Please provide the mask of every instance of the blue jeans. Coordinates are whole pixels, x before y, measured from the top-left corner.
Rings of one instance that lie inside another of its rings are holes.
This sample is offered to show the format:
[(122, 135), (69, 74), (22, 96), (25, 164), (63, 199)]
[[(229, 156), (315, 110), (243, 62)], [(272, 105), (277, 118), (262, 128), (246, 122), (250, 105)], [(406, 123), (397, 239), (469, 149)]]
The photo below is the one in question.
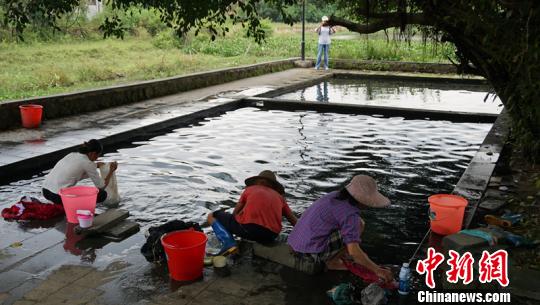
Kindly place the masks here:
[(331, 44), (318, 44), (318, 51), (316, 64), (315, 68), (318, 69), (319, 69), (321, 61), (322, 53), (324, 49), (324, 60), (325, 68), (328, 68), (328, 56), (330, 45)]

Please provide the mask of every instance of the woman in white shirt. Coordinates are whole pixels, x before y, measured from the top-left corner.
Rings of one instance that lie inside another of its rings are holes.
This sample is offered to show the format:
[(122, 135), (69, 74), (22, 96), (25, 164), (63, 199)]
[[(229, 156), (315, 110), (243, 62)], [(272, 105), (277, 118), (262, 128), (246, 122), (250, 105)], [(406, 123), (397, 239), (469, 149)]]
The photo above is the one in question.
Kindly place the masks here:
[(93, 139), (82, 144), (77, 152), (70, 153), (58, 162), (46, 177), (44, 182), (42, 191), (45, 198), (57, 204), (62, 204), (62, 200), (59, 191), (63, 188), (71, 187), (81, 180), (86, 178), (90, 178), (99, 190), (97, 198), (97, 202), (103, 202), (107, 197), (107, 193), (105, 189), (117, 167), (117, 163), (113, 162), (110, 166), (110, 171), (104, 180), (99, 174), (97, 169), (101, 162), (94, 163), (102, 153), (103, 149), (101, 143), (97, 140)]
[(328, 60), (329, 54), (328, 56), (331, 41), (330, 36), (336, 32), (328, 23), (329, 19), (327, 16), (323, 16), (321, 25), (315, 30), (318, 34), (319, 38), (318, 39), (318, 51), (316, 64), (315, 69), (319, 69), (321, 62), (321, 58), (324, 50), (324, 58), (325, 70), (328, 70)]

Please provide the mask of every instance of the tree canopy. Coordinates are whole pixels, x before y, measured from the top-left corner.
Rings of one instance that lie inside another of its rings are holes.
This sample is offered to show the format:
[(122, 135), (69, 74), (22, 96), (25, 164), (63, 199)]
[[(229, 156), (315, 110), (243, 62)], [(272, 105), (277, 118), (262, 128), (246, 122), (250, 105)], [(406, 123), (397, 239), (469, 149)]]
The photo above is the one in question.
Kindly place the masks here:
[[(512, 119), (513, 134), (532, 159), (540, 160), (540, 105), (536, 96), (540, 89), (540, 1), (534, 0), (363, 0), (356, 1), (342, 0), (324, 1), (336, 7), (336, 14), (330, 17), (330, 23), (360, 33), (371, 33), (392, 28), (404, 29), (411, 26), (417, 27), (426, 34), (455, 44), (458, 71), (483, 76), (490, 82)], [(181, 35), (189, 31), (208, 30), (214, 37), (228, 31), (228, 21), (245, 24), (249, 34), (259, 41), (264, 40), (264, 31), (260, 28), (261, 2), (283, 15), (283, 21), (290, 23), (294, 20), (289, 8), (300, 5), (303, 1), (287, 0), (132, 0), (108, 0), (114, 9), (120, 11), (135, 6), (159, 10), (162, 21)], [(3, 25), (11, 28), (18, 33), (22, 33), (27, 25), (36, 20), (52, 26), (64, 14), (74, 10), (80, 5), (80, 0), (58, 0), (54, 1), (32, 0), (0, 0), (0, 7), (4, 12)], [(113, 16), (104, 20), (101, 28), (106, 35), (123, 36), (122, 19), (118, 16)]]

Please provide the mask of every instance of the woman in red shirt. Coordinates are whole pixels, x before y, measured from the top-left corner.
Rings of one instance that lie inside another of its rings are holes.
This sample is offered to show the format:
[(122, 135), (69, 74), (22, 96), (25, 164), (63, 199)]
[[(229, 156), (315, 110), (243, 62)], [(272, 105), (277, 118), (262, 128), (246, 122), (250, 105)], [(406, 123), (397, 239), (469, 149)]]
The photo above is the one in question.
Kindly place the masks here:
[(217, 237), (222, 243), (223, 247), (219, 253), (228, 253), (236, 251), (236, 243), (231, 234), (247, 239), (262, 243), (269, 243), (275, 240), (282, 228), (282, 217), (285, 216), (290, 223), (294, 226), (297, 220), (284, 198), (284, 187), (277, 180), (275, 175), (272, 171), (266, 170), (257, 175), (246, 179), (245, 181), (246, 187), (241, 196), (232, 214), (222, 211), (213, 212), (208, 215), (208, 222), (212, 227)]

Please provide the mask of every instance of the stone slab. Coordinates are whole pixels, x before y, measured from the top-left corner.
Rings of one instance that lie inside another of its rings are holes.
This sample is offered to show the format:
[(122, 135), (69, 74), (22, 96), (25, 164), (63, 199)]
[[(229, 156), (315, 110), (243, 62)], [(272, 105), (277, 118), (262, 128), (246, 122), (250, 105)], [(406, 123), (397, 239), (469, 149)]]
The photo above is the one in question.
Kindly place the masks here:
[(498, 144), (482, 144), (479, 149), (480, 152), (482, 152), (494, 154), (499, 154), (502, 152), (503, 146), (504, 145)]
[(482, 192), (478, 190), (464, 188), (459, 186), (455, 188), (454, 189), (452, 193), (453, 194), (458, 195), (463, 197), (470, 201), (473, 200), (478, 200), (483, 197), (482, 196)]
[(11, 266), (18, 263), (51, 247), (61, 242), (65, 239), (65, 235), (57, 230), (50, 229), (42, 233), (37, 234), (23, 241), (21, 246), (16, 248), (11, 247), (7, 247), (3, 249), (0, 249), (0, 272), (6, 271)]
[(506, 205), (506, 201), (504, 200), (487, 198), (487, 199), (482, 200), (479, 205), (480, 208), (485, 210), (491, 213), (495, 212), (502, 208), (502, 207)]
[(94, 222), (91, 228), (85, 229), (78, 227), (80, 226), (75, 227), (75, 233), (88, 236), (93, 235), (97, 235), (102, 234), (119, 224), (127, 218), (129, 217), (129, 211), (120, 209), (109, 209), (103, 213), (98, 215), (94, 218)]
[(140, 228), (139, 224), (133, 221), (128, 220), (124, 220), (124, 221), (115, 226), (108, 230), (103, 233), (105, 237), (115, 240), (122, 240), (134, 234), (140, 230)]
[[(442, 244), (445, 250), (454, 250), (460, 253), (463, 253), (459, 251), (472, 251), (480, 249), (484, 247), (489, 247), (488, 243), (485, 239), (460, 233), (445, 236), (442, 241)], [(475, 229), (491, 233), (500, 243), (504, 239), (503, 235), (485, 228), (477, 228)]]
[(6, 272), (5, 272), (0, 275), (0, 293), (4, 293), (9, 291), (14, 288), (20, 285), (29, 279), (31, 279), (33, 275), (28, 273), (16, 270), (10, 270)]
[(472, 162), (479, 162), (496, 163), (498, 160), (500, 156), (500, 153), (495, 153), (488, 151), (478, 151), (475, 155), (471, 161)]
[(509, 195), (497, 189), (493, 189), (489, 188), (491, 189), (487, 189), (484, 195), (484, 198), (488, 198), (505, 200), (508, 196)]
[(477, 190), (481, 192), (483, 192), (486, 188), (488, 184), (490, 176), (473, 175), (465, 174), (463, 174), (457, 185), (462, 188)]
[(510, 282), (509, 289), (511, 293), (523, 297), (537, 301), (540, 301), (540, 272), (528, 268), (520, 269), (515, 268), (511, 262), (509, 265), (509, 274)]
[[(490, 177), (494, 171), (495, 165), (494, 163), (478, 162), (471, 162), (466, 170), (464, 174), (466, 174), (472, 176), (482, 176), (482, 177), (486, 176)], [(488, 179), (488, 183), (490, 181), (489, 177)]]
[(264, 245), (256, 243), (253, 246), (253, 253), (255, 256), (263, 258), (285, 266), (299, 270), (309, 274), (314, 274), (320, 272), (321, 267), (303, 261), (297, 260), (295, 258), (291, 253), (291, 251), (288, 245), (284, 243), (277, 243), (269, 245)]

